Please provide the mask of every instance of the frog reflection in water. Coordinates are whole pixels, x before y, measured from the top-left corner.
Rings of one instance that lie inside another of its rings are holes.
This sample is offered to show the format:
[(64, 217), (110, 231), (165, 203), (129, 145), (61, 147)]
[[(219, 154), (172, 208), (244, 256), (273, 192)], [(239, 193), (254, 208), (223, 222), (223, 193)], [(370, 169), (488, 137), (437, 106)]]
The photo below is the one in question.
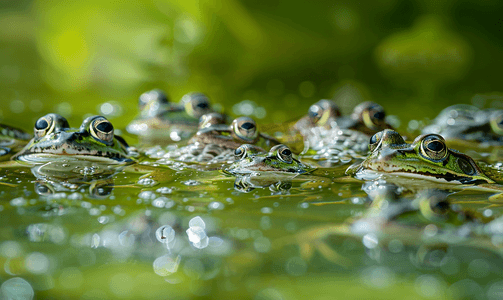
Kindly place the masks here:
[(364, 177), (365, 173), (370, 173), (374, 171), (399, 175), (403, 177), (414, 177), (439, 182), (457, 184), (474, 184), (495, 183), (492, 179), (486, 176), (475, 162), (468, 156), (448, 148), (442, 136), (435, 134), (422, 135), (416, 138), (412, 144), (406, 143), (400, 134), (391, 130), (384, 130), (374, 135), (370, 140), (370, 155), (360, 164), (348, 168), (347, 173), (360, 177)]
[(0, 124), (0, 161), (8, 159), (9, 155), (17, 152), (32, 138), (29, 134), (20, 129), (9, 126), (4, 124)]
[(187, 162), (205, 162), (212, 163), (229, 161), (233, 159), (234, 150), (243, 144), (248, 143), (259, 152), (264, 152), (263, 147), (269, 148), (270, 146), (280, 144), (277, 140), (258, 131), (257, 126), (254, 120), (248, 117), (241, 117), (234, 119), (230, 126), (221, 124), (222, 119), (215, 115), (210, 114), (202, 117), (199, 131), (189, 141), (189, 145), (161, 155), (166, 159), (171, 159), (175, 158), (180, 161)]
[(105, 117), (99, 116), (93, 116), (85, 119), (79, 129), (70, 128), (66, 119), (58, 114), (49, 114), (37, 120), (34, 130), (35, 137), (18, 153), (12, 159), (38, 164), (65, 159), (81, 159), (118, 164), (126, 164), (134, 162), (129, 153), (129, 147), (125, 141), (121, 137), (114, 135), (114, 127)]
[[(333, 263), (347, 267), (353, 262), (339, 253), (331, 247), (327, 237), (332, 236), (346, 238), (350, 237), (363, 241), (363, 246), (373, 249), (377, 247), (386, 252), (392, 241), (399, 241), (401, 245), (408, 245), (407, 249), (417, 249), (416, 258), (418, 263), (426, 263), (424, 251), (443, 249), (445, 245), (451, 243), (456, 246), (462, 245), (499, 252), (502, 245), (496, 245), (491, 242), (492, 233), (484, 229), (493, 222), (493, 218), (485, 216), (475, 211), (463, 209), (458, 205), (451, 204), (447, 198), (449, 193), (435, 189), (424, 190), (410, 198), (401, 195), (401, 188), (393, 184), (380, 180), (376, 182), (365, 182), (362, 188), (368, 195), (370, 206), (363, 212), (363, 216), (349, 219), (342, 223), (322, 225), (301, 231), (293, 236), (288, 236), (276, 242), (276, 247), (280, 248), (289, 244), (298, 244), (301, 256), (308, 261), (317, 250), (322, 256)], [(429, 236), (425, 236), (425, 231), (433, 222), (436, 232)]]
[[(201, 93), (190, 93), (183, 96), (179, 104), (170, 102), (164, 92), (157, 90), (152, 90), (141, 95), (139, 99), (139, 106), (140, 112), (139, 116), (128, 125), (126, 129), (128, 132), (139, 136), (148, 141), (161, 144), (164, 143), (176, 142), (187, 139), (197, 131), (199, 119), (202, 115), (213, 112), (208, 97)], [(220, 116), (225, 119), (225, 116)]]

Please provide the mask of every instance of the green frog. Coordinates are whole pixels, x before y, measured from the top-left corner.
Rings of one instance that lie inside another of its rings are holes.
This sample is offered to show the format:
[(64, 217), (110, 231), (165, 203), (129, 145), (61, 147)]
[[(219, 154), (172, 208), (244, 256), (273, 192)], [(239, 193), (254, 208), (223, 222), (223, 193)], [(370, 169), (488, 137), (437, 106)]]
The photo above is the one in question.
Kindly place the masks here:
[(184, 95), (179, 103), (171, 103), (165, 93), (159, 90), (154, 90), (145, 93), (140, 96), (139, 103), (140, 112), (137, 118), (132, 121), (126, 128), (129, 133), (140, 136), (144, 140), (155, 143), (162, 144), (177, 142), (188, 139), (197, 131), (200, 117), (205, 114), (213, 112), (209, 99), (204, 93), (191, 93)]
[[(368, 153), (368, 140), (370, 135), (387, 128), (393, 127), (385, 121), (386, 114), (382, 106), (373, 102), (364, 102), (356, 106), (350, 116), (342, 116), (338, 107), (333, 101), (324, 99), (317, 102), (309, 108), (308, 115), (302, 118), (293, 126), (294, 130), (300, 133), (300, 138), (303, 142), (304, 148), (303, 154), (307, 154), (306, 158), (314, 159), (324, 166), (332, 166), (349, 162), (356, 158), (361, 158)], [(299, 136), (293, 133), (282, 140), (287, 144), (297, 145)]]
[(0, 124), (0, 160), (8, 158), (9, 154), (15, 153), (22, 149), (22, 148), (32, 137), (27, 133), (20, 129), (4, 124)]
[(129, 147), (124, 139), (119, 136), (114, 135), (114, 127), (104, 116), (94, 116), (86, 118), (78, 129), (70, 128), (67, 120), (63, 117), (57, 114), (52, 113), (39, 118), (36, 122), (34, 128), (34, 138), (19, 152), (11, 159), (37, 164), (50, 162), (64, 158), (67, 160), (86, 160), (118, 164), (126, 164), (134, 162)]
[(360, 164), (351, 166), (345, 173), (354, 175), (358, 178), (368, 178), (367, 176), (373, 172), (378, 172), (385, 173), (407, 177), (418, 178), (445, 183), (458, 184), (491, 184), (496, 182), (484, 174), (484, 173), (472, 158), (457, 151), (448, 148), (443, 137), (437, 134), (432, 134), (420, 135), (410, 144), (405, 142), (402, 136), (393, 130), (387, 129), (372, 136), (369, 143), (370, 153), (368, 157)]
[[(172, 149), (166, 153), (161, 151), (155, 151), (155, 156), (150, 155), (152, 158), (175, 159), (185, 162), (201, 162), (212, 163), (223, 162), (233, 160), (234, 156), (234, 150), (243, 144), (252, 144), (260, 152), (265, 152), (264, 148), (279, 144), (279, 141), (265, 134), (259, 132), (255, 121), (248, 117), (239, 117), (233, 120), (230, 126), (222, 123), (220, 117), (213, 115), (206, 115), (201, 118), (200, 128), (196, 134), (188, 141), (188, 145), (184, 147)], [(152, 152), (147, 150), (147, 155)]]
[(354, 130), (370, 136), (385, 129), (392, 129), (392, 126), (385, 121), (386, 114), (382, 106), (376, 103), (368, 101), (357, 105), (350, 116), (342, 116), (342, 115), (336, 103), (330, 100), (322, 99), (311, 106), (308, 111), (308, 114), (295, 123), (294, 129), (300, 132), (305, 137), (313, 134), (313, 129), (336, 130)]
[(311, 172), (316, 169), (304, 164), (294, 157), (290, 148), (282, 144), (274, 146), (270, 149), (268, 153), (262, 152), (258, 150), (253, 145), (245, 144), (237, 148), (234, 153), (236, 161), (228, 167), (224, 169), (225, 172), (235, 175), (245, 175), (247, 174), (260, 175), (260, 172), (289, 173), (297, 175), (298, 174), (305, 174)]

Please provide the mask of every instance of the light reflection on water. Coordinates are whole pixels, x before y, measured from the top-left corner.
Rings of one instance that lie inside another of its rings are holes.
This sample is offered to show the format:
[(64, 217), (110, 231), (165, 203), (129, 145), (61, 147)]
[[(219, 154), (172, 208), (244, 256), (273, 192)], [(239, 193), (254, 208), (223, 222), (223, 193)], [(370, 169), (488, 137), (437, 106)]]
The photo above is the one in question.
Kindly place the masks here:
[[(149, 296), (160, 297), (175, 288), (175, 298), (218, 294), (231, 297), (238, 291), (251, 299), (287, 298), (293, 291), (281, 278), (296, 279), (301, 287), (312, 289), (342, 277), (347, 284), (360, 286), (364, 294), (370, 295), (376, 290), (384, 292), (396, 289), (398, 285), (409, 285), (417, 297), (458, 298), (470, 295), (475, 290), (490, 299), (498, 295), (501, 263), (499, 247), (492, 246), (491, 238), (479, 238), (480, 246), (464, 244), (424, 244), (424, 236), (436, 237), (438, 231), (409, 230), (405, 227), (389, 228), (367, 216), (369, 199), (362, 190), (362, 182), (332, 183), (342, 177), (341, 168), (326, 169), (322, 185), (317, 177), (298, 177), (280, 190), (271, 188), (269, 183), (254, 183), (253, 189), (244, 191), (235, 187), (235, 178), (224, 176), (218, 171), (174, 170), (162, 167), (163, 174), (150, 185), (141, 184), (144, 174), (122, 171), (106, 177), (108, 192), (97, 193), (89, 186), (98, 186), (102, 178), (89, 182), (77, 182), (75, 187), (54, 184), (37, 176), (26, 167), (1, 169), (2, 182), (16, 184), (16, 188), (6, 186), (1, 188), (2, 197), (0, 254), (2, 293), (8, 295), (14, 291), (26, 299), (33, 293), (43, 296), (63, 291), (76, 297), (136, 298), (142, 296), (145, 289), (151, 290)], [(494, 241), (500, 236), (499, 223), (493, 223), (486, 228)], [(471, 202), (469, 206), (482, 212), (487, 210), (487, 202)], [(373, 198), (383, 187), (376, 183), (366, 185)], [(491, 207), (493, 214), (500, 215), (500, 207)], [(466, 283), (473, 289), (456, 288)], [(40, 182), (47, 186), (41, 194)], [(335, 283), (333, 292), (343, 287)], [(485, 194), (479, 194), (478, 199), (487, 199)], [(269, 277), (270, 285), (262, 281)]]

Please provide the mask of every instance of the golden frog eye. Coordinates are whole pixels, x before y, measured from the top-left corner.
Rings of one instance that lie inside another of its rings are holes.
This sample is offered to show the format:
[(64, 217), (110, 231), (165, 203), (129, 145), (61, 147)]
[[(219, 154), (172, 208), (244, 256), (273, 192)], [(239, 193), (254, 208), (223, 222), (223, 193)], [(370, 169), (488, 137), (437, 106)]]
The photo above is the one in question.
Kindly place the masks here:
[(444, 139), (440, 135), (432, 134), (423, 137), (420, 148), (422, 155), (428, 158), (435, 160), (442, 160), (446, 158), (448, 154), (446, 145)]
[(139, 107), (141, 111), (147, 104), (148, 104), (154, 101), (158, 103), (168, 103), (170, 102), (167, 96), (163, 91), (158, 89), (154, 89), (154, 90), (149, 91), (142, 94), (139, 98)]
[(253, 143), (258, 137), (258, 133), (255, 121), (248, 117), (240, 117), (233, 120), (231, 125), (232, 131), (231, 133), (233, 137), (248, 142)]
[(341, 116), (340, 110), (336, 104), (332, 101), (323, 99), (312, 105), (311, 106), (308, 111), (308, 116), (312, 123), (321, 126), (325, 125), (329, 120), (330, 116), (336, 118)]
[(490, 118), (490, 124), (492, 129), (495, 133), (499, 135), (503, 135), (503, 111), (496, 111)]
[(247, 153), (247, 146), (245, 145), (241, 145), (241, 146), (237, 148), (234, 152), (235, 158), (236, 160), (240, 160), (245, 158)]
[(67, 121), (64, 117), (57, 114), (47, 114), (36, 121), (34, 128), (34, 134), (36, 139), (39, 139), (55, 131), (55, 129), (66, 128), (70, 127)]
[(105, 117), (99, 116), (98, 116), (91, 122), (90, 129), (91, 135), (95, 138), (104, 142), (107, 144), (111, 144), (113, 143), (114, 135), (114, 128), (111, 122), (108, 121)]
[(271, 148), (270, 151), (271, 153), (275, 154), (278, 158), (280, 160), (287, 163), (292, 163), (293, 161), (292, 153), (290, 149), (286, 146), (281, 144), (282, 145), (277, 145)]
[(191, 117), (199, 118), (206, 113), (210, 112), (211, 109), (209, 99), (205, 94), (201, 93), (191, 93), (182, 97), (182, 102), (184, 105), (186, 111)]
[(370, 138), (369, 143), (369, 150), (372, 152), (376, 149), (382, 137), (383, 133), (382, 131), (376, 133)]
[(366, 127), (373, 130), (382, 130), (383, 128), (382, 127), (385, 122), (385, 119), (386, 115), (384, 110), (383, 107), (375, 103), (370, 102), (367, 105), (361, 112), (363, 121)]

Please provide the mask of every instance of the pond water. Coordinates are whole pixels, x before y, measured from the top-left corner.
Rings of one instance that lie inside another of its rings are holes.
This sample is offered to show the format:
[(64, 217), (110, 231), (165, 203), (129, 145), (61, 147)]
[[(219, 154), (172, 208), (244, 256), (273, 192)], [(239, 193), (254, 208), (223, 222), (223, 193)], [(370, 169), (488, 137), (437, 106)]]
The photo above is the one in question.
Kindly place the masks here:
[[(432, 222), (414, 214), (381, 219), (368, 217), (376, 198), (372, 191), (386, 186), (378, 181), (363, 182), (345, 175), (345, 169), (355, 161), (333, 163), (324, 168), (322, 161), (303, 159), (308, 164), (319, 168), (312, 173), (294, 176), (273, 176), (238, 179), (221, 171), (222, 165), (202, 171), (199, 164), (160, 164), (156, 159), (140, 156), (134, 165), (112, 167), (96, 163), (44, 165), (32, 166), (15, 162), (3, 162), (0, 171), (0, 273), (2, 295), (28, 299), (35, 295), (37, 299), (184, 299), (188, 298), (259, 299), (332, 299), (342, 294), (355, 298), (392, 299), (499, 299), (503, 292), (501, 223), (492, 223), (492, 232), (482, 225), (451, 225), (448, 221)], [(497, 202), (487, 200), (494, 192), (463, 190), (447, 196), (451, 204), (491, 218), (499, 217), (503, 210)], [(412, 202), (415, 196), (405, 192), (398, 203)], [(409, 186), (425, 184), (411, 179)], [(393, 199), (385, 197), (392, 206)]]
[[(356, 105), (369, 99), (384, 106), (391, 124), (410, 141), (444, 108), (461, 102), (483, 108), (502, 109), (501, 76), (503, 49), (501, 38), (503, 1), (343, 1), (224, 1), (225, 6), (216, 1), (50, 1), (26, 0), (0, 2), (0, 122), (31, 132), (37, 119), (49, 113), (62, 114), (74, 128), (90, 115), (103, 115), (114, 124), (115, 132), (141, 151), (134, 164), (109, 166), (97, 163), (32, 165), (4, 160), (5, 148), (0, 144), (0, 299), (241, 299), (268, 300), (291, 299), (503, 299), (503, 233), (501, 180), (491, 188), (461, 188), (457, 185), (440, 186), (417, 179), (354, 177), (346, 175), (346, 169), (366, 156), (362, 153), (326, 160), (333, 152), (299, 156), (302, 162), (318, 169), (310, 173), (293, 176), (236, 177), (221, 171), (229, 163), (206, 166), (195, 163), (184, 164), (155, 158), (153, 154), (167, 151), (165, 146), (147, 145), (125, 130), (138, 111), (138, 98), (145, 90), (163, 88), (174, 103), (191, 91), (207, 92), (214, 106), (233, 117), (247, 115), (272, 134), (306, 114), (310, 105), (323, 98), (332, 99), (340, 106), (343, 115), (349, 115)], [(501, 147), (482, 147), (462, 144), (457, 149), (492, 167), (491, 175), (501, 178)], [(434, 187), (432, 194), (417, 191)], [(433, 207), (422, 205), (432, 198)]]

